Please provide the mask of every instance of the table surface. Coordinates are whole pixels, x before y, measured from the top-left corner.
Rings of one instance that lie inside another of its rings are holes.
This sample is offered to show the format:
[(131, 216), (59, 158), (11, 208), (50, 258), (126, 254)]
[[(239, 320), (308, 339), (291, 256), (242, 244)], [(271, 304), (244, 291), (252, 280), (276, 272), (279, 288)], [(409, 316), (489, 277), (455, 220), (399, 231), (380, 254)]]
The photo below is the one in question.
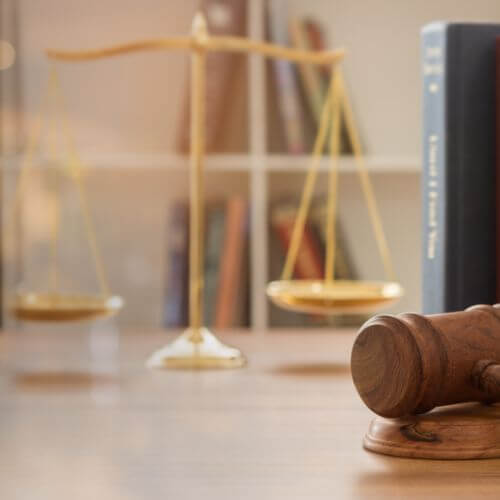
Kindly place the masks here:
[(149, 371), (143, 364), (149, 354), (173, 336), (162, 332), (116, 332), (109, 328), (89, 333), (60, 332), (1, 334), (0, 344), (0, 497), (5, 500), (30, 499), (112, 500), (143, 499), (327, 499), (500, 498), (500, 460), (440, 461), (400, 459), (376, 455), (362, 449), (361, 440), (373, 415), (362, 405), (351, 383), (348, 362), (354, 332), (275, 332), (264, 335), (235, 333), (221, 337), (242, 349), (250, 361), (245, 369), (218, 371)]

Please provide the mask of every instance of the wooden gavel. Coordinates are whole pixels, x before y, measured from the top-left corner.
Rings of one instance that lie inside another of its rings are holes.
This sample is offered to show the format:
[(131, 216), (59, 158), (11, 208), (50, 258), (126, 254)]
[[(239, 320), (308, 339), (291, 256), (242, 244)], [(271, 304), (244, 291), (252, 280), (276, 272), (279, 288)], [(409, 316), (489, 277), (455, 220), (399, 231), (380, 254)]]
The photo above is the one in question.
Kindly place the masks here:
[(427, 412), (437, 406), (473, 401), (489, 403), (500, 401), (500, 304), (493, 306), (482, 305), (474, 306), (462, 312), (458, 312), (425, 316), (414, 314), (403, 314), (396, 316), (383, 315), (375, 317), (363, 325), (352, 349), (351, 366), (353, 381), (364, 403), (374, 412), (384, 417), (400, 417)]

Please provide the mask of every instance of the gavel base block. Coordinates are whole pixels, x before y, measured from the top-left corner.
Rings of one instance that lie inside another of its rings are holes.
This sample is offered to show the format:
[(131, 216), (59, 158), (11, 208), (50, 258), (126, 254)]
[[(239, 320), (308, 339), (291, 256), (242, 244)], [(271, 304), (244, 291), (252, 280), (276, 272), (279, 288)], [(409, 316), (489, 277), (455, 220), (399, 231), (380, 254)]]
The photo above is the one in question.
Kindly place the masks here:
[(475, 403), (469, 403), (437, 408), (430, 413), (395, 419), (389, 419), (377, 417), (373, 420), (364, 439), (364, 447), (373, 452), (400, 457), (434, 459), (448, 459), (452, 460), (492, 458), (500, 457), (500, 406)]

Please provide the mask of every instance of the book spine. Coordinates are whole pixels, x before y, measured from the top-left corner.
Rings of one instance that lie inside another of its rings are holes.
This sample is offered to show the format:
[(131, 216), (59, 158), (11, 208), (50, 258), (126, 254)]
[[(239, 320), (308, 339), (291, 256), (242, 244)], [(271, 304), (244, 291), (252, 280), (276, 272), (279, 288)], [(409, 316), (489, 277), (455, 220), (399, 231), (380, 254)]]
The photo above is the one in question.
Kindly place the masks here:
[[(320, 72), (321, 70), (318, 66), (309, 64), (302, 63), (298, 65), (299, 74), (307, 101), (317, 126), (319, 124), (325, 93), (325, 83)], [(305, 24), (303, 20), (295, 18), (290, 22), (290, 36), (294, 47), (304, 50), (309, 50), (312, 48), (309, 42)]]
[(221, 255), (221, 260), (219, 286), (217, 292), (217, 300), (215, 318), (214, 324), (217, 329), (224, 329), (234, 325), (238, 299), (242, 294), (241, 285), (242, 287), (244, 238), (246, 213), (247, 213), (246, 202), (241, 197), (237, 196), (228, 200), (227, 207), (227, 219), (223, 245)]
[[(305, 27), (309, 41), (310, 48), (314, 50), (321, 51), (325, 50), (326, 48), (325, 38), (322, 30), (319, 24), (313, 20), (309, 19), (305, 21)], [(330, 79), (331, 75), (331, 68), (326, 65), (322, 65), (317, 67), (318, 68), (324, 79), (327, 84)], [(331, 30), (328, 31), (331, 33)]]
[(423, 161), (422, 192), (423, 218), (422, 307), (425, 315), (445, 311), (446, 263), (446, 253), (445, 212), (446, 200), (445, 177), (446, 173), (445, 164), (446, 159), (445, 144), (445, 101), (446, 97), (445, 82), (446, 24), (434, 23), (422, 29), (422, 39), (423, 109)]
[[(316, 280), (320, 280), (324, 278), (323, 260), (321, 254), (320, 244), (316, 238), (309, 224), (306, 223), (304, 230), (300, 247), (298, 252), (294, 271), (294, 275), (299, 279)], [(287, 252), (290, 244), (294, 225), (294, 218), (292, 217), (278, 215), (273, 224), (274, 225), (280, 240), (284, 251)]]
[[(327, 49), (327, 46), (323, 32), (320, 25), (313, 20), (310, 19), (305, 22), (304, 27), (308, 41), (308, 48), (315, 50), (322, 51)], [(321, 109), (323, 104), (330, 81), (332, 75), (331, 68), (325, 65), (314, 67), (322, 86), (322, 96)], [(351, 154), (353, 153), (351, 141), (347, 129), (344, 116), (341, 116), (340, 135), (340, 154)], [(319, 113), (317, 116), (317, 124), (319, 124)], [(329, 145), (327, 144), (325, 150), (329, 151)]]
[[(353, 280), (357, 278), (357, 276), (351, 261), (346, 242), (341, 221), (337, 218), (335, 226), (336, 225), (334, 274), (334, 278), (338, 280)], [(314, 232), (317, 234), (317, 238), (321, 245), (323, 262), (326, 253), (327, 229), (327, 219), (325, 210), (321, 210), (321, 211), (314, 213), (312, 219)]]
[[(279, 100), (282, 119), (286, 134), (286, 139), (289, 153), (299, 154), (304, 152), (305, 148), (304, 141), (303, 120), (299, 104), (299, 95), (296, 78), (292, 64), (284, 60), (273, 60), (273, 65), (275, 72)], [(270, 0), (269, 5), (269, 30), (273, 42), (283, 45), (288, 45), (288, 23), (286, 7), (282, 0)]]
[(170, 212), (167, 235), (168, 240), (167, 263), (168, 267), (167, 272), (166, 288), (164, 308), (164, 326), (168, 328), (185, 326), (187, 321), (187, 268), (188, 262), (187, 258), (188, 252), (188, 208), (186, 203), (178, 202), (173, 205)]
[[(207, 88), (206, 111), (206, 129), (205, 148), (207, 152), (213, 152), (218, 150), (225, 130), (225, 117), (228, 111), (228, 95), (233, 94), (232, 89), (239, 61), (238, 55), (230, 53), (212, 53), (208, 59), (206, 73)], [(209, 33), (213, 35), (222, 36), (228, 35), (245, 36), (247, 0), (202, 0), (199, 7), (206, 15)], [(187, 153), (190, 148), (190, 113), (189, 92), (186, 91), (177, 140), (177, 151)]]
[(424, 114), (424, 147), (423, 206), (424, 225), (423, 308), (425, 314), (462, 310), (474, 304), (490, 304), (495, 301), (496, 273), (495, 232), (495, 41), (500, 32), (500, 25), (475, 23), (442, 23), (429, 25), (423, 32)]
[(204, 292), (204, 324), (208, 326), (214, 326), (216, 314), (217, 295), (220, 282), (221, 259), (227, 214), (224, 205), (215, 205), (208, 211), (207, 224), (206, 247), (204, 266), (204, 277), (205, 281)]

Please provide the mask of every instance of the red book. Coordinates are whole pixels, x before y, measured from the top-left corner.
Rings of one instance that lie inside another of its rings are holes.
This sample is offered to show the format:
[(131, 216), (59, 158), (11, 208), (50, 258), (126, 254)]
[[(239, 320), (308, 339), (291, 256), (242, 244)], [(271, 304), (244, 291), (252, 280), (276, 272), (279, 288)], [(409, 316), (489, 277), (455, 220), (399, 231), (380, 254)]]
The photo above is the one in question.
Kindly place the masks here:
[[(324, 278), (324, 267), (321, 248), (313, 230), (308, 223), (306, 223), (302, 237), (298, 253), (294, 270), (294, 274), (298, 279), (316, 280), (320, 280)], [(287, 209), (278, 209), (274, 215), (272, 221), (284, 249), (286, 253), (290, 245), (295, 219), (295, 213)]]

